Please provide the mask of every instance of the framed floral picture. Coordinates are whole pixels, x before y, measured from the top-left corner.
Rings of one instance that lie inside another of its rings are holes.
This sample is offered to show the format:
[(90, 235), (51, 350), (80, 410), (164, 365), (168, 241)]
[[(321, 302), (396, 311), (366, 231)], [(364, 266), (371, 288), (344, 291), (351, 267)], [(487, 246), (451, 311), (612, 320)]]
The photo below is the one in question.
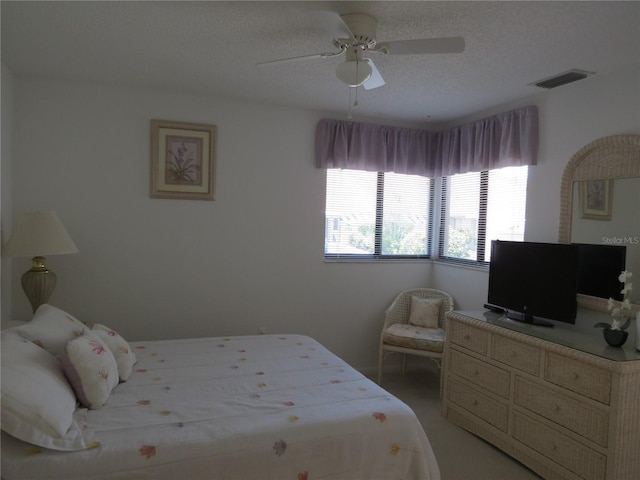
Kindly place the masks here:
[(608, 179), (606, 180), (589, 180), (580, 182), (579, 186), (580, 202), (580, 208), (581, 218), (597, 220), (611, 220), (612, 203), (613, 193), (613, 180)]
[(156, 198), (190, 199), (195, 200), (214, 200), (216, 135), (216, 127), (212, 125), (184, 123), (160, 120), (151, 120), (151, 173), (150, 196)]

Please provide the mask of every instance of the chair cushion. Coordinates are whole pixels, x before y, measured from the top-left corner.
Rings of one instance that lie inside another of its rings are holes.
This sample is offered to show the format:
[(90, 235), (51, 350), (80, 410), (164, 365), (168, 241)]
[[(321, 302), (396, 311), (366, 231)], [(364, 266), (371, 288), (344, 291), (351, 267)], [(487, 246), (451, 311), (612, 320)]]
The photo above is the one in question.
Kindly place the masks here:
[(383, 343), (407, 348), (437, 352), (442, 352), (444, 343), (445, 333), (443, 328), (427, 328), (406, 324), (400, 324), (396, 323), (388, 327), (383, 334)]
[(409, 323), (412, 325), (427, 328), (439, 328), (438, 321), (442, 299), (428, 298), (423, 298), (416, 296), (412, 296), (411, 299), (410, 308)]

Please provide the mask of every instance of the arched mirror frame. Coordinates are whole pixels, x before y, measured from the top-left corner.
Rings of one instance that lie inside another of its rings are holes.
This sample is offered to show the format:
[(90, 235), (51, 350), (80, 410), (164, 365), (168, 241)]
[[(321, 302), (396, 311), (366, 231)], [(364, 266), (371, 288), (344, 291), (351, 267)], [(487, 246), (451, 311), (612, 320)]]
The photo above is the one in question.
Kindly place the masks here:
[[(573, 187), (575, 182), (588, 180), (613, 179), (636, 177), (640, 177), (640, 135), (616, 135), (601, 138), (586, 145), (573, 155), (565, 168), (561, 183), (559, 230), (559, 243), (567, 243), (571, 242), (571, 234)], [(601, 311), (607, 311), (607, 300), (578, 294), (578, 304), (589, 309)]]

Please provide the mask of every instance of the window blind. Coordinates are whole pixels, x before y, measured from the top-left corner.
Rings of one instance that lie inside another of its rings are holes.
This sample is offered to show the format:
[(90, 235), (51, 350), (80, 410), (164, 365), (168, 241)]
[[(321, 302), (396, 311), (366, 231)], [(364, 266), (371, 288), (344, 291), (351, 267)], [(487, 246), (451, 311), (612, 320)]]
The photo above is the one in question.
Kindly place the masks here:
[(439, 235), (439, 256), (447, 260), (484, 264), (490, 260), (491, 241), (496, 239), (522, 241), (524, 236), (528, 166), (508, 167), (488, 171), (459, 174), (443, 178), (441, 209), (441, 221)]
[(432, 223), (431, 206), (433, 195), (433, 185), (429, 178), (399, 174), (341, 169), (327, 169), (327, 191), (325, 217), (325, 256), (330, 257), (382, 258), (387, 257), (420, 258), (430, 255), (430, 235)]

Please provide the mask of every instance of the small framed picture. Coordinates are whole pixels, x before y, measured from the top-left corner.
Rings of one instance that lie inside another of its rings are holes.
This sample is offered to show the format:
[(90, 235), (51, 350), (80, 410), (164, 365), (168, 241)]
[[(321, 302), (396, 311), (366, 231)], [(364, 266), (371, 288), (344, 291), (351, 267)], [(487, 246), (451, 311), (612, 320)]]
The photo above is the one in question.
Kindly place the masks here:
[(579, 186), (580, 190), (580, 206), (581, 218), (597, 220), (611, 220), (613, 188), (613, 180), (589, 180), (580, 182)]
[(216, 127), (211, 125), (184, 123), (160, 120), (151, 120), (151, 173), (150, 196), (154, 198), (162, 198), (204, 200), (214, 200), (216, 135)]

